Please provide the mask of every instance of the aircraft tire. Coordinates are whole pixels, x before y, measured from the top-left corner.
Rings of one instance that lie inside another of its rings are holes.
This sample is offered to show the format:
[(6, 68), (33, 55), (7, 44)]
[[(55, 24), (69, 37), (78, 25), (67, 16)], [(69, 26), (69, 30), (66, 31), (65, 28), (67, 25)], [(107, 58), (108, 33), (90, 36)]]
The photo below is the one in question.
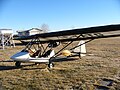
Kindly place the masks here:
[(54, 66), (54, 64), (53, 63), (49, 63), (48, 66), (49, 68), (53, 68)]
[(16, 67), (20, 67), (21, 66), (21, 62), (17, 61), (15, 64)]

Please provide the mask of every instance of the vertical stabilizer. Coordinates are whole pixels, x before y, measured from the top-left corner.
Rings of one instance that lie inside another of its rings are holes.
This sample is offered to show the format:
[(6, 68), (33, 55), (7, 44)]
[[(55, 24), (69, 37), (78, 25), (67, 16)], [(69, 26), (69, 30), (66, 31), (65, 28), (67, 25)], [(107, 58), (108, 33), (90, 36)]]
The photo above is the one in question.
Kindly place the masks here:
[(73, 50), (75, 51), (73, 52), (80, 53), (80, 55), (81, 57), (86, 56), (86, 50), (85, 41), (82, 40), (77, 44), (81, 46), (79, 46)]

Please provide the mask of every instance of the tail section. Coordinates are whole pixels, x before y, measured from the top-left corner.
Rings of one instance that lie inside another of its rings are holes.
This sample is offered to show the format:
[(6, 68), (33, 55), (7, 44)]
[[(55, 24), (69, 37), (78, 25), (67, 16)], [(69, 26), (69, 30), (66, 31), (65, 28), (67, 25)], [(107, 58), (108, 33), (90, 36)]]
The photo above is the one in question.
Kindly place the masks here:
[(78, 44), (78, 47), (74, 49), (74, 52), (79, 53), (80, 53), (80, 57), (86, 56), (86, 50), (85, 41), (81, 40)]

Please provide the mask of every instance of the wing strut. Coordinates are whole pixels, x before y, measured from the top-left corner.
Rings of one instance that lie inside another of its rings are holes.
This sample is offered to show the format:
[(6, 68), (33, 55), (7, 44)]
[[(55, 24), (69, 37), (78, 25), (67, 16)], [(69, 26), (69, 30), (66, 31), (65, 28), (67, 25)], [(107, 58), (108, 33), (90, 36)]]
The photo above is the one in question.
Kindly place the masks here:
[[(53, 57), (57, 57), (61, 51), (65, 49), (67, 47), (75, 41), (70, 41), (70, 42), (57, 52)], [(81, 35), (80, 35), (76, 37), (76, 39), (80, 38)]]
[(71, 50), (72, 50), (78, 47), (83, 45), (84, 44), (91, 42), (91, 41), (95, 39), (91, 39), (87, 41), (86, 42), (76, 46), (70, 49)]

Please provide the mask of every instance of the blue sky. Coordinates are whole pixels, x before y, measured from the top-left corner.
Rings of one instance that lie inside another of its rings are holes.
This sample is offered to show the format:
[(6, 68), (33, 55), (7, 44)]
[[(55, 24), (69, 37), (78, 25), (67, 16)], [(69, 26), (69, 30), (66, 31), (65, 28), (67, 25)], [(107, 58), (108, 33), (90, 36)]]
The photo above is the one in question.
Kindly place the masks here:
[(32, 28), (40, 28), (42, 24), (47, 24), (49, 27), (50, 31), (55, 31), (64, 29), (68, 29), (85, 27), (103, 25), (112, 24), (116, 24), (120, 23), (120, 0), (0, 0), (0, 28), (10, 28), (14, 30), (14, 32), (18, 30), (24, 30)]

